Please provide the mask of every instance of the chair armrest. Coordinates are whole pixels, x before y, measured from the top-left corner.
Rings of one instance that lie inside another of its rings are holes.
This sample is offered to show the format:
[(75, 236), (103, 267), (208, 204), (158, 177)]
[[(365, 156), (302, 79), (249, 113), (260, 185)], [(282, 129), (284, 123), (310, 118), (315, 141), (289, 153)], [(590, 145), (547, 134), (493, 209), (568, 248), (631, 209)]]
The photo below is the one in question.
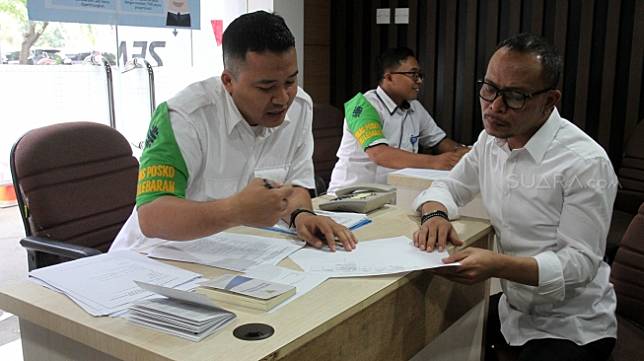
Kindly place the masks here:
[(96, 249), (78, 245), (58, 241), (36, 236), (28, 236), (20, 240), (20, 244), (26, 249), (64, 257), (72, 259), (76, 259), (96, 255), (103, 253)]

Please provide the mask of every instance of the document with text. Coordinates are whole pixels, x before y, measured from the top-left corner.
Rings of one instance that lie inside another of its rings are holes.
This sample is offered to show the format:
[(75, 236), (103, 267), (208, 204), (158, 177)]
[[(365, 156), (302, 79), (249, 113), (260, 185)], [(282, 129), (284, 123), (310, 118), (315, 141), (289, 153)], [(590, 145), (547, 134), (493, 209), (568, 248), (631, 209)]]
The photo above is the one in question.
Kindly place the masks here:
[(62, 293), (69, 297), (91, 315), (96, 316), (115, 314), (125, 310), (132, 303), (154, 295), (153, 293), (142, 289), (136, 285), (134, 281), (140, 281), (168, 287), (175, 287), (186, 284), (202, 276), (199, 274), (153, 260), (132, 251), (122, 250), (80, 259), (34, 270), (28, 275), (39, 283)]
[(320, 274), (307, 273), (293, 270), (282, 267), (269, 265), (259, 265), (261, 266), (254, 267), (244, 272), (247, 276), (273, 282), (289, 285), (296, 287), (296, 294), (268, 312), (273, 312), (283, 307), (287, 304), (302, 296), (325, 281), (328, 277), (326, 275)]
[(317, 249), (310, 247), (304, 248), (289, 257), (305, 271), (325, 275), (329, 277), (351, 277), (393, 274), (417, 270), (441, 267), (458, 266), (459, 262), (446, 264), (442, 262), (443, 258), (448, 257), (448, 252), (435, 251), (431, 252), (422, 251), (414, 246), (411, 239), (402, 236), (398, 237), (360, 242), (357, 248), (349, 252), (339, 249), (335, 252), (330, 252), (327, 248)]
[(149, 257), (197, 263), (241, 272), (253, 266), (264, 264), (275, 265), (294, 252), (302, 248), (305, 243), (300, 241), (238, 234), (223, 232), (218, 234), (192, 241), (166, 242), (152, 249), (148, 253)]

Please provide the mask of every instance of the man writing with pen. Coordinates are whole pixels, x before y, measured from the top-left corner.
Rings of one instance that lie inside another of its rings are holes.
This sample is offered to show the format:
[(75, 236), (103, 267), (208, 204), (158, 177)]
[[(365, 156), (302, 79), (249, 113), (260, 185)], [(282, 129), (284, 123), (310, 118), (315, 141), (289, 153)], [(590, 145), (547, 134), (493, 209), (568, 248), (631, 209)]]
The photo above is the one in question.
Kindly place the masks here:
[(327, 217), (319, 216), (313, 213), (309, 189), (314, 189), (312, 122), (312, 102), (309, 96), (297, 86), (298, 69), (293, 37), (282, 18), (262, 11), (240, 16), (229, 25), (223, 35), (224, 70), (221, 75), (190, 85), (173, 98), (159, 105), (150, 124), (140, 167), (136, 208), (110, 249), (138, 248), (152, 244), (159, 239), (180, 241), (200, 238), (240, 225), (265, 227), (274, 225), (281, 218), (295, 229), (300, 238), (318, 248), (326, 244), (334, 252), (337, 241), (347, 252), (356, 247), (356, 239), (348, 229)]

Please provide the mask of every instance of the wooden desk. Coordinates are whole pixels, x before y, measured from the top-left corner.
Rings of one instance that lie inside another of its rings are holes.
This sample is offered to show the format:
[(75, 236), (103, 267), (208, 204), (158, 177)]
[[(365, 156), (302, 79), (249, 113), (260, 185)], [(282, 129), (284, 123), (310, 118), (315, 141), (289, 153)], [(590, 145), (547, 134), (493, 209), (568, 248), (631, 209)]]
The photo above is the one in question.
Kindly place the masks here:
[[(218, 332), (197, 343), (131, 324), (122, 318), (92, 317), (64, 296), (28, 281), (0, 287), (0, 307), (20, 317), (24, 360), (189, 360), (407, 360), (426, 345), (436, 336), (482, 299), (487, 299), (488, 283), (472, 286), (457, 285), (424, 270), (405, 275), (363, 278), (330, 279), (309, 293), (274, 313), (255, 313), (231, 308), (239, 317)], [(411, 236), (418, 223), (418, 219), (395, 207), (378, 210), (370, 215), (375, 222), (358, 230), (356, 234), (361, 241), (403, 235)], [(492, 231), (487, 222), (471, 219), (454, 222), (459, 235), (469, 244), (489, 248)], [(274, 327), (275, 333), (272, 337), (259, 341), (241, 341), (232, 335), (233, 328), (249, 322), (267, 323)], [(208, 277), (226, 272), (212, 267), (176, 262), (169, 263), (201, 273)], [(256, 234), (264, 232), (240, 227), (239, 232)], [(288, 258), (281, 265), (296, 267)], [(276, 233), (264, 233), (276, 237)]]
[[(433, 180), (425, 177), (405, 175), (393, 173), (387, 175), (387, 184), (395, 186), (397, 190), (396, 198), (397, 197), (396, 205), (404, 209), (414, 211), (412, 204), (414, 200), (421, 192), (429, 187)], [(459, 209), (461, 215), (489, 220), (489, 217), (483, 205), (480, 195), (477, 195), (472, 201)]]

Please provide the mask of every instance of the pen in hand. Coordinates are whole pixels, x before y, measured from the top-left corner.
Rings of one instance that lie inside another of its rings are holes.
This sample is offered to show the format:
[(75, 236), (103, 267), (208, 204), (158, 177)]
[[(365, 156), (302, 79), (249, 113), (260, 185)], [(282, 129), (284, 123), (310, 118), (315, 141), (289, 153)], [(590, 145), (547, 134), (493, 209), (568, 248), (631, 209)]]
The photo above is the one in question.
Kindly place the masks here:
[(265, 178), (262, 178), (263, 184), (264, 182), (264, 187), (268, 189), (273, 189), (274, 187), (270, 182), (270, 181)]

